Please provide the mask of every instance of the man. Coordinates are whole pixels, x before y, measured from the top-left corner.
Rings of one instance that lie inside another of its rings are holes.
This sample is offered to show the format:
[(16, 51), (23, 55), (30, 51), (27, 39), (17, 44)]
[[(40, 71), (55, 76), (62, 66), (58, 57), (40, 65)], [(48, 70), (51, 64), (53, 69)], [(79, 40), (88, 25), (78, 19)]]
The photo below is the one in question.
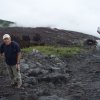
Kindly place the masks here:
[(9, 34), (5, 34), (3, 37), (3, 42), (0, 47), (0, 51), (1, 55), (4, 55), (6, 64), (7, 64), (9, 75), (11, 79), (11, 85), (13, 86), (17, 86), (15, 87), (20, 88), (22, 84), (21, 76), (20, 71), (20, 65), (21, 51), (19, 46), (18, 43), (15, 42), (11, 40), (11, 38)]

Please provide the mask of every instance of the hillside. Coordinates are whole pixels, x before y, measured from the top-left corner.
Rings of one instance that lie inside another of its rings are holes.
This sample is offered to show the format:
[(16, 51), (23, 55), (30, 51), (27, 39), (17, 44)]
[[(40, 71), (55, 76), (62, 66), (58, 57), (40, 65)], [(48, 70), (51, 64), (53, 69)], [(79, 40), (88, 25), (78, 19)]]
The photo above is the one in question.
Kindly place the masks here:
[(32, 28), (16, 27), (10, 27), (6, 28), (0, 28), (0, 41), (2, 41), (2, 38), (3, 34), (7, 33), (12, 35), (12, 38), (21, 44), (22, 47), (27, 47), (35, 44), (36, 45), (57, 45), (64, 46), (75, 45), (73, 46), (77, 45), (76, 46), (82, 45), (80, 44), (84, 42), (83, 41), (90, 38), (91, 39), (97, 39), (96, 37), (82, 33), (73, 31), (66, 30), (62, 30), (54, 28), (42, 27)]
[[(14, 40), (20, 43), (21, 47), (28, 47), (34, 45), (53, 45), (68, 46), (78, 46), (83, 45), (81, 44), (85, 41), (83, 40), (90, 39), (94, 39), (94, 40), (98, 38), (95, 37), (90, 35), (84, 34), (86, 33), (77, 32), (69, 30), (57, 29), (58, 28), (43, 27), (39, 27), (33, 28), (29, 27), (13, 27), (15, 26), (16, 26), (16, 23), (14, 22), (4, 20), (0, 20), (0, 42), (2, 42), (2, 38), (3, 34), (7, 33), (11, 35), (13, 40)], [(12, 27), (10, 26), (14, 26)]]
[[(0, 43), (2, 42), (2, 38), (3, 34), (7, 33), (11, 35), (12, 39), (20, 43), (21, 47), (27, 47), (29, 48), (24, 48), (20, 51), (22, 51), (22, 57), (20, 63), (21, 68), (21, 72), (23, 83), (21, 89), (18, 89), (10, 86), (10, 80), (8, 76), (7, 68), (3, 58), (0, 55), (0, 100), (100, 100), (100, 51), (96, 50), (95, 45), (92, 46), (92, 45), (85, 48), (81, 46), (86, 39), (91, 39), (95, 40), (98, 38), (93, 36), (78, 32), (67, 30), (63, 30), (55, 28), (41, 27), (34, 28), (16, 27), (1, 27), (0, 30)], [(31, 46), (33, 47), (28, 47)]]
[(0, 19), (0, 27), (9, 27), (11, 25), (16, 24), (13, 22)]

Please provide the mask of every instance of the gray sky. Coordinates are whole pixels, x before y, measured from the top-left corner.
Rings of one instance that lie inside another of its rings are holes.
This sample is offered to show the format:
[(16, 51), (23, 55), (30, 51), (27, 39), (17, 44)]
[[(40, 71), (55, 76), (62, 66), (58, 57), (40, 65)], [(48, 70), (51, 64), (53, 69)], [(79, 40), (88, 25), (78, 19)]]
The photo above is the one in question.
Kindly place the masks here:
[(97, 27), (100, 26), (100, 0), (0, 0), (0, 19), (3, 19), (13, 21), (17, 23), (18, 25), (23, 26), (30, 27), (28, 26), (35, 27), (39, 26), (48, 27), (54, 27), (62, 29), (78, 31), (83, 32), (90, 34), (95, 35), (100, 37), (100, 36), (97, 32)]

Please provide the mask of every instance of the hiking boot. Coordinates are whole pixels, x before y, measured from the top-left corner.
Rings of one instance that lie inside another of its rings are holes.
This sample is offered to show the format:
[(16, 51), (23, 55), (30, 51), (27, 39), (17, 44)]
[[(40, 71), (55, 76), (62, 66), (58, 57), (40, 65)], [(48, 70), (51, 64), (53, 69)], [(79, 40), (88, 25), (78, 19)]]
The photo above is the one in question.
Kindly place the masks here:
[(17, 80), (17, 84), (16, 88), (20, 89), (22, 85), (22, 80), (20, 79)]

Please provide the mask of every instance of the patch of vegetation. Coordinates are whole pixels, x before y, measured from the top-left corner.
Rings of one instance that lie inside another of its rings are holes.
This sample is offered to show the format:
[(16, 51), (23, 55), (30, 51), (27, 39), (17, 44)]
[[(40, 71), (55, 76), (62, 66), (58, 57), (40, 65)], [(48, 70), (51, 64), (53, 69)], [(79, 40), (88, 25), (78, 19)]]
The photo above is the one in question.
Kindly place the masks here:
[(2, 20), (0, 20), (0, 27), (8, 27), (12, 24), (14, 24), (14, 22)]
[(33, 49), (35, 49), (44, 54), (49, 55), (64, 56), (62, 57), (66, 56), (64, 57), (68, 56), (72, 56), (81, 52), (81, 48), (79, 47), (63, 47), (49, 46), (32, 46), (34, 47), (24, 48), (23, 47), (22, 52), (27, 53), (32, 52)]

